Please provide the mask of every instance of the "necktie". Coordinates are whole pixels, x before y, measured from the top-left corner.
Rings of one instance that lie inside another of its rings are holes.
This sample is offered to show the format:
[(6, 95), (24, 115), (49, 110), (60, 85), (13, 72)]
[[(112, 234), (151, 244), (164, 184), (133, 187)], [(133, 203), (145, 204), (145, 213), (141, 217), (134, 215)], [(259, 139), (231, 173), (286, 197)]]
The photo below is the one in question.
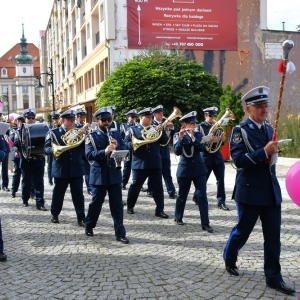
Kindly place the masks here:
[(261, 125), (260, 130), (264, 133), (266, 133), (265, 126), (263, 125)]

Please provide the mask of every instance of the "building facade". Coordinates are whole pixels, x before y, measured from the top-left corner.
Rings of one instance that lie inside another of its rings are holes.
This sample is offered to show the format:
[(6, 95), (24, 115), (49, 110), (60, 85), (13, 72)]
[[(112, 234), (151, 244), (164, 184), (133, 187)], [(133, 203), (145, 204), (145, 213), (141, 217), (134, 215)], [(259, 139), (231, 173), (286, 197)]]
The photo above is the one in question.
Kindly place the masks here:
[(12, 48), (0, 58), (0, 98), (2, 105), (0, 109), (4, 116), (7, 116), (12, 113), (20, 114), (27, 108), (33, 108), (41, 111), (42, 104), (40, 94), (40, 92), (34, 88), (38, 82), (36, 78), (40, 70), (39, 55), (39, 50), (35, 45), (30, 43), (28, 45), (24, 33), (24, 27), (23, 25), (21, 42)]

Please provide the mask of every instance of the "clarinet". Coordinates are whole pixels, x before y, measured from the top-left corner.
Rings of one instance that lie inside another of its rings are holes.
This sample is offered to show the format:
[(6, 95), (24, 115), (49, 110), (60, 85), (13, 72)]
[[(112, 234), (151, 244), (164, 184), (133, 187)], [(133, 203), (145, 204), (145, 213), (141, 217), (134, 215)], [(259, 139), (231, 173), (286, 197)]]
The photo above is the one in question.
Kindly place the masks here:
[[(114, 158), (115, 162), (115, 169), (121, 169), (121, 165), (122, 159), (116, 157)], [(106, 126), (108, 139), (111, 146), (113, 144), (112, 141), (112, 136), (110, 134), (109, 126)], [(110, 155), (107, 156), (107, 162), (109, 166), (109, 163)]]

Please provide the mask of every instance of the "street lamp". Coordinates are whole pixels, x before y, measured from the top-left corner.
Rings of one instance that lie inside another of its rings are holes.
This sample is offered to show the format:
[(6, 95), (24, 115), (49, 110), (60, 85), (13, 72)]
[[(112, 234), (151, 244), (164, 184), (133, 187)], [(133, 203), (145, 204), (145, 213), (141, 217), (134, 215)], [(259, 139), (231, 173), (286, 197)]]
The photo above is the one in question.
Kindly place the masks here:
[(50, 64), (48, 72), (43, 72), (41, 73), (37, 76), (36, 77), (39, 81), (38, 85), (34, 88), (39, 89), (45, 88), (44, 87), (41, 83), (40, 78), (41, 80), (41, 75), (45, 75), (44, 74), (49, 76), (49, 78), (48, 82), (51, 86), (52, 96), (52, 103), (53, 111), (55, 111), (55, 104), (54, 87), (53, 76), (52, 63), (52, 59), (50, 59)]

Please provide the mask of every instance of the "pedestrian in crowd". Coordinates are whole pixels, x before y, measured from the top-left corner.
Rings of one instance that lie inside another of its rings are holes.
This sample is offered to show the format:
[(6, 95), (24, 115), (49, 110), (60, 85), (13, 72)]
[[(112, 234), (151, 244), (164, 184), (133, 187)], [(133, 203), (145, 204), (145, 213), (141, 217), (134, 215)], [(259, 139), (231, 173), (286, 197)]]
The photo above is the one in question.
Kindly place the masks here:
[[(53, 157), (54, 156), (50, 155), (48, 156), (47, 157), (47, 168), (48, 182), (50, 185), (54, 185), (53, 184), (52, 167)], [(54, 129), (59, 127), (60, 125), (59, 118), (60, 120), (60, 114), (56, 112), (51, 112), (50, 115), (52, 121), (53, 122), (49, 124), (49, 129)]]
[[(8, 130), (8, 131), (2, 135), (0, 135), (0, 139), (4, 140), (5, 142), (5, 150), (7, 154), (1, 163), (2, 167), (1, 170), (2, 182), (1, 187), (3, 191), (9, 192), (10, 190), (8, 187), (9, 183), (8, 170), (8, 162), (10, 150), (9, 144), (8, 143), (9, 129)], [(2, 121), (3, 119), (2, 112), (0, 112), (0, 122), (4, 122)]]
[[(84, 228), (85, 224), (84, 199), (83, 190), (83, 176), (85, 175), (84, 148), (84, 142), (80, 144), (76, 144), (68, 150), (61, 153), (57, 159), (53, 159), (52, 168), (52, 175), (54, 178), (54, 186), (52, 195), (51, 210), (51, 223), (59, 223), (59, 216), (61, 212), (66, 191), (70, 184), (70, 187), (73, 204), (76, 212), (78, 225)], [(75, 118), (76, 114), (75, 110), (67, 110), (60, 115), (61, 119), (61, 126), (51, 130), (47, 133), (44, 150), (46, 155), (54, 155), (52, 145), (53, 143), (58, 146), (66, 146), (66, 143), (62, 140), (62, 136), (67, 134), (71, 130), (75, 128)]]
[[(21, 142), (19, 136), (15, 135), (14, 143), (15, 157), (20, 159), (20, 165), (22, 177), (22, 196), (23, 206), (26, 207), (28, 206), (28, 201), (31, 196), (32, 183), (33, 183), (36, 202), (36, 209), (43, 211), (48, 211), (45, 207), (44, 192), (44, 177), (45, 157), (43, 154), (39, 155), (32, 155), (28, 158), (24, 157), (23, 151), (21, 149)], [(35, 124), (36, 111), (30, 108), (23, 111), (23, 116), (26, 124)]]
[[(14, 147), (12, 147), (12, 154), (13, 168), (14, 172), (12, 178), (11, 197), (14, 198), (16, 197), (16, 194), (19, 188), (21, 178), (20, 157)], [(15, 143), (15, 139), (20, 139), (20, 130), (25, 120), (23, 116), (18, 116), (15, 120), (15, 122), (16, 126), (11, 129), (10, 134), (10, 138), (13, 144)]]
[(260, 218), (264, 240), (264, 270), (267, 286), (286, 294), (292, 294), (296, 291), (287, 285), (283, 280), (281, 273), (280, 258), (280, 252), (281, 244), (280, 239), (281, 221), (281, 207), (282, 199), (281, 190), (276, 176), (275, 163), (278, 152), (278, 141), (272, 141), (273, 129), (265, 122), (268, 116), (269, 95), (269, 88), (262, 85), (251, 90), (243, 96), (242, 101), (246, 104), (245, 111), (249, 117), (242, 123), (234, 128), (230, 137), (230, 148), (231, 156), (237, 168), (236, 181), (232, 198), (235, 200), (237, 209), (238, 219), (238, 223), (233, 227), (226, 245), (223, 255), (227, 272), (235, 276), (239, 276), (239, 271), (236, 264), (239, 252), (247, 241), (259, 217)]
[[(217, 180), (217, 205), (220, 209), (225, 210), (229, 210), (225, 203), (226, 199), (225, 188), (225, 179), (224, 181), (225, 173), (225, 165), (223, 157), (221, 153), (220, 149), (212, 153), (208, 151), (205, 147), (201, 154), (207, 169), (208, 170), (206, 174), (206, 181), (210, 177), (212, 170)], [(203, 110), (204, 113), (205, 121), (197, 126), (197, 130), (199, 130), (204, 136), (209, 134), (210, 130), (215, 123), (216, 117), (218, 113), (218, 107), (210, 107)], [(219, 142), (219, 138), (216, 136), (212, 136), (208, 143), (215, 143)], [(223, 135), (221, 137), (221, 142), (224, 142), (227, 136)], [(193, 199), (195, 202), (195, 195)]]
[(94, 115), (100, 128), (87, 135), (85, 143), (85, 150), (86, 156), (91, 165), (90, 176), (90, 181), (92, 192), (92, 202), (90, 203), (86, 219), (86, 227), (85, 232), (87, 236), (94, 236), (93, 228), (95, 228), (107, 193), (109, 198), (109, 205), (114, 224), (116, 240), (127, 245), (129, 241), (126, 237), (126, 232), (123, 223), (123, 209), (121, 183), (122, 181), (122, 174), (120, 168), (118, 168), (114, 159), (109, 157), (114, 150), (125, 150), (125, 145), (120, 134), (116, 131), (109, 131), (109, 127), (112, 121), (112, 110), (109, 108), (100, 108)]
[[(160, 150), (162, 162), (162, 174), (167, 190), (170, 199), (176, 199), (177, 195), (175, 187), (172, 180), (171, 171), (171, 160), (170, 155), (169, 142), (173, 137), (175, 132), (174, 129), (174, 124), (170, 121), (169, 121), (166, 128), (166, 131), (169, 138), (168, 143), (161, 145)], [(153, 114), (154, 118), (153, 119), (152, 124), (157, 126), (163, 123), (164, 113), (164, 109), (162, 105), (158, 105), (157, 107), (153, 108)], [(150, 178), (148, 181), (148, 190), (147, 194), (152, 197), (153, 192), (153, 188), (155, 188), (152, 183)]]
[[(126, 113), (127, 121), (126, 123), (121, 124), (121, 135), (123, 140), (124, 140), (127, 133), (129, 133), (128, 130), (133, 126), (137, 124), (136, 122), (137, 112), (134, 108)], [(128, 183), (130, 176), (131, 172), (132, 154), (132, 150), (129, 150), (128, 154), (124, 162), (123, 172), (122, 177), (122, 186), (123, 190), (126, 190), (126, 186)]]
[[(90, 124), (85, 122), (86, 118), (87, 112), (85, 109), (81, 109), (76, 112), (76, 119), (75, 128), (79, 128), (85, 130), (86, 134), (90, 126)], [(86, 158), (86, 157), (84, 158), (85, 164), (85, 171), (86, 169), (85, 177), (85, 181), (87, 192), (90, 196), (92, 194), (91, 189), (91, 187), (89, 183), (90, 165)]]
[[(150, 126), (152, 122), (153, 112), (151, 107), (141, 110), (138, 114), (140, 117), (140, 124), (131, 127), (125, 138), (126, 149), (134, 150), (134, 145), (132, 141), (133, 136), (138, 141), (142, 141), (141, 146), (132, 152), (132, 183), (129, 188), (127, 199), (127, 214), (134, 214), (134, 208), (143, 184), (148, 177), (151, 179), (152, 185), (156, 187), (153, 191), (153, 197), (156, 205), (155, 212), (155, 217), (166, 218), (170, 217), (164, 212), (164, 197), (162, 181), (162, 161), (160, 151), (160, 144), (164, 144), (167, 143), (169, 138), (164, 130), (161, 132), (161, 136), (156, 140), (156, 137), (152, 142), (148, 143), (144, 140), (142, 132), (144, 129)], [(150, 128), (151, 132), (155, 128)], [(154, 135), (153, 131), (150, 135)]]
[[(7, 152), (7, 148), (6, 143), (4, 139), (0, 138), (0, 162), (2, 162), (6, 158), (8, 154)], [(0, 219), (0, 261), (4, 261), (7, 260), (7, 257), (3, 251), (4, 251), (4, 247), (2, 235), (1, 218)]]
[(180, 160), (178, 166), (176, 174), (179, 187), (179, 192), (176, 200), (174, 221), (178, 225), (184, 225), (183, 220), (183, 216), (186, 202), (191, 185), (192, 181), (196, 189), (195, 195), (199, 210), (202, 229), (212, 234), (213, 230), (209, 223), (208, 204), (206, 190), (206, 175), (207, 169), (200, 154), (203, 150), (205, 146), (206, 139), (200, 132), (195, 130), (197, 121), (196, 117), (198, 112), (193, 111), (181, 117), (182, 126), (180, 131), (174, 135), (174, 151), (175, 155), (180, 156)]

